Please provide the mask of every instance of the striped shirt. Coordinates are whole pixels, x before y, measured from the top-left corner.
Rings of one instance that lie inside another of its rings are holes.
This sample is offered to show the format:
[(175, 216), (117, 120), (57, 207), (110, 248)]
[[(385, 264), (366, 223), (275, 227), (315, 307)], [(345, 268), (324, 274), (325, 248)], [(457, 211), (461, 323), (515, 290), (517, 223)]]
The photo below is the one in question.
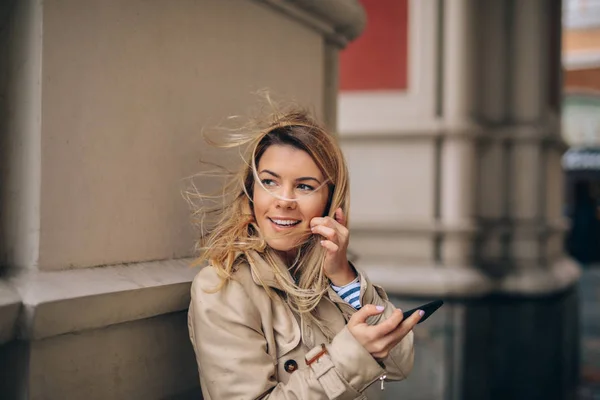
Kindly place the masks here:
[(358, 275), (357, 278), (348, 284), (340, 287), (335, 285), (331, 284), (332, 289), (347, 303), (357, 310), (361, 309), (360, 298), (360, 280)]

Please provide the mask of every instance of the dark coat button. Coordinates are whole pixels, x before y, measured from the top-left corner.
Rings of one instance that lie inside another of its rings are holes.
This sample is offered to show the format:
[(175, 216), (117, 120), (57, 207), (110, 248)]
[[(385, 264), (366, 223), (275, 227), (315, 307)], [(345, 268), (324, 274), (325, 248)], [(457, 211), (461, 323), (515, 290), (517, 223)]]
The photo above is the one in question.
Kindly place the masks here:
[(284, 365), (285, 372), (292, 373), (298, 369), (298, 365), (296, 361), (292, 359), (291, 360), (287, 360)]

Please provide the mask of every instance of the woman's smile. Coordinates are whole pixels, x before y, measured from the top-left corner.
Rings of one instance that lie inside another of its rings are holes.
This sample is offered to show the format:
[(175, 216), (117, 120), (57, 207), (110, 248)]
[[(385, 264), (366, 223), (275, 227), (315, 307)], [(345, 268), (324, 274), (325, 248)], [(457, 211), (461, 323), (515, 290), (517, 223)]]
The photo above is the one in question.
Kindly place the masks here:
[(281, 230), (289, 229), (294, 227), (302, 222), (301, 220), (293, 219), (289, 219), (281, 217), (268, 217), (268, 218), (276, 227), (276, 229), (283, 229)]

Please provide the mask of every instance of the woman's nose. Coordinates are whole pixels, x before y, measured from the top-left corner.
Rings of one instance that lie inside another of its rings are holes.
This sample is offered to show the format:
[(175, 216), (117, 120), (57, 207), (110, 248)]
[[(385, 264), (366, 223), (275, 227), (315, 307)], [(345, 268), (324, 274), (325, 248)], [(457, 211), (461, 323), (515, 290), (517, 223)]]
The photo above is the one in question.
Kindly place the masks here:
[(296, 202), (294, 198), (294, 193), (293, 188), (283, 188), (279, 195), (281, 196), (277, 198), (278, 204), (278, 206), (282, 208), (287, 208), (291, 209), (296, 207)]

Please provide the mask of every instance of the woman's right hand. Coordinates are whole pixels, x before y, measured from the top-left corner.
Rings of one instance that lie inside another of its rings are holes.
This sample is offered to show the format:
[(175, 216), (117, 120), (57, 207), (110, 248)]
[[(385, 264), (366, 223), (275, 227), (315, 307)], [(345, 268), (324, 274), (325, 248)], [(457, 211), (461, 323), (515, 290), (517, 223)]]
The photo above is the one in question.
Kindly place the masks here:
[(388, 319), (376, 325), (368, 325), (366, 321), (368, 317), (383, 313), (384, 307), (370, 304), (364, 306), (351, 317), (347, 324), (349, 330), (357, 341), (376, 359), (381, 360), (387, 357), (389, 353), (413, 328), (420, 320), (423, 312), (419, 310), (403, 321), (403, 312), (397, 308)]

